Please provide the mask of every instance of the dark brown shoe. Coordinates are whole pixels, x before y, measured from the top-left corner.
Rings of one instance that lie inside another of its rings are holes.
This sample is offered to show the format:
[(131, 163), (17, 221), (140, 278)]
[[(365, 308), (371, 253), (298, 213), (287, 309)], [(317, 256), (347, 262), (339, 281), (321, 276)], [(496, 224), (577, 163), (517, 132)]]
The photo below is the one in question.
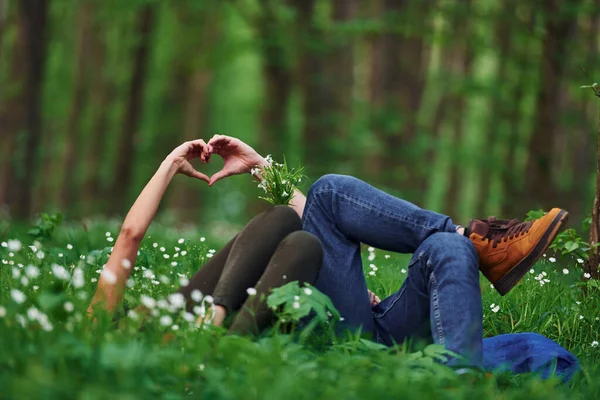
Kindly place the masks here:
[(508, 293), (527, 272), (550, 245), (558, 233), (560, 228), (568, 218), (568, 213), (561, 209), (555, 208), (539, 219), (525, 222), (515, 220), (497, 220), (493, 217), (483, 220), (471, 220), (467, 228), (467, 234), (477, 250), (479, 257), (479, 267), (483, 274), (494, 286), (501, 295)]

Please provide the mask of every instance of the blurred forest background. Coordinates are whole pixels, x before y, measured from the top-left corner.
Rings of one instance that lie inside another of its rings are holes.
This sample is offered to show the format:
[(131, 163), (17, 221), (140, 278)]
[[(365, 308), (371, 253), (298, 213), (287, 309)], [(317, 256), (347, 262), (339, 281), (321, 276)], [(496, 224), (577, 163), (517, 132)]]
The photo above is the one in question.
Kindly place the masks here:
[[(473, 216), (520, 216), (532, 208), (564, 207), (578, 220), (591, 212), (595, 179), (598, 102), (591, 91), (579, 88), (600, 78), (600, 3), (591, 0), (0, 0), (0, 203), (8, 215), (24, 219), (40, 211), (60, 210), (70, 218), (97, 215), (123, 215), (165, 156), (183, 140), (209, 138), (215, 133), (240, 137), (264, 155), (306, 166), (309, 179), (303, 189), (325, 172), (351, 174), (420, 205), (451, 215), (460, 223)], [(179, 221), (245, 220), (264, 205), (257, 198), (259, 190), (249, 177), (228, 178), (211, 188), (199, 181), (177, 176), (163, 201), (162, 212)], [(220, 169), (220, 159), (207, 167), (197, 164), (198, 169), (210, 173)]]

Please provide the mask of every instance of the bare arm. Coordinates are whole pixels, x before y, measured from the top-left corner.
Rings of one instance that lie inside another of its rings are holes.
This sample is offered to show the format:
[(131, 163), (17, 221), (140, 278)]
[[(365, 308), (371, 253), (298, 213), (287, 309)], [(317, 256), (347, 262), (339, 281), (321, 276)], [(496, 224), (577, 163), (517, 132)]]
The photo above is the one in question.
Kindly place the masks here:
[(201, 140), (196, 140), (183, 144), (174, 150), (161, 164), (159, 168), (140, 194), (127, 215), (125, 219), (111, 255), (98, 282), (98, 286), (95, 294), (88, 309), (89, 314), (93, 313), (93, 308), (98, 302), (109, 311), (113, 311), (121, 301), (126, 287), (126, 283), (131, 273), (131, 268), (135, 262), (139, 246), (157, 210), (161, 200), (171, 180), (178, 172), (208, 182), (208, 177), (194, 169), (188, 161), (194, 158), (200, 158), (203, 162), (207, 162), (206, 144)]
[[(261, 168), (268, 165), (266, 159), (259, 154), (251, 147), (239, 139), (222, 135), (216, 135), (208, 142), (209, 152), (220, 155), (224, 161), (224, 166), (222, 170), (214, 174), (210, 179), (209, 185), (213, 185), (217, 181), (223, 178), (233, 175), (247, 173), (251, 173), (252, 169), (257, 167)], [(296, 188), (290, 206), (302, 217), (306, 201), (306, 197)], [(256, 179), (260, 180), (263, 178), (258, 174), (254, 174)]]

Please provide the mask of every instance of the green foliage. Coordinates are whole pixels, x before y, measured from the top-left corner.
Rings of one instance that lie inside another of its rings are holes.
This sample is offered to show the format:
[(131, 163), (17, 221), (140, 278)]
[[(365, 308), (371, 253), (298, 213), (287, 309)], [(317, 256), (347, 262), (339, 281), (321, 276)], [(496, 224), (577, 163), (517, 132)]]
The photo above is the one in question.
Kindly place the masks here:
[(301, 181), (303, 177), (304, 167), (293, 168), (289, 168), (285, 156), (283, 164), (275, 162), (268, 156), (269, 165), (259, 170), (253, 170), (253, 175), (258, 172), (263, 177), (264, 181), (259, 184), (259, 187), (265, 191), (265, 196), (258, 197), (274, 205), (289, 205), (294, 195), (295, 188)]
[[(356, 335), (343, 337), (331, 334), (339, 315), (328, 298), (311, 286), (303, 287), (293, 282), (274, 290), (267, 300), (276, 310), (280, 328), (313, 313), (320, 325), (297, 327), (288, 335), (275, 328), (258, 339), (224, 335), (224, 331), (207, 325), (198, 329), (181, 310), (170, 312), (161, 302), (144, 321), (141, 314), (120, 312), (117, 325), (112, 317), (101, 313), (95, 322), (88, 319), (86, 311), (111, 242), (118, 226), (114, 221), (89, 222), (86, 231), (66, 223), (56, 228), (50, 241), (36, 244), (36, 252), (31, 251), (32, 239), (12, 225), (6, 235), (23, 243), (21, 250), (10, 252), (8, 243), (0, 246), (0, 385), (5, 398), (170, 398), (193, 397), (219, 399), (403, 398), (409, 399), (446, 398), (510, 398), (545, 399), (598, 398), (600, 384), (593, 377), (600, 373), (599, 331), (600, 303), (596, 296), (583, 299), (579, 286), (571, 285), (577, 276), (557, 271), (552, 261), (542, 260), (508, 296), (500, 297), (486, 282), (482, 282), (485, 336), (514, 332), (539, 332), (575, 353), (581, 360), (584, 370), (571, 385), (557, 385), (555, 381), (542, 382), (536, 376), (516, 376), (500, 372), (483, 379), (478, 374), (459, 375), (438, 362), (452, 355), (441, 347), (406, 343), (389, 348)], [(142, 243), (125, 297), (128, 310), (141, 304), (141, 295), (160, 301), (173, 292), (183, 279), (188, 279), (213, 251), (198, 232), (181, 232), (166, 226), (155, 226)], [(367, 275), (368, 286), (383, 298), (399, 289), (406, 272), (406, 257), (370, 248), (365, 254), (364, 265), (377, 264), (377, 273)], [(164, 342), (166, 332), (173, 336), (171, 341)], [(584, 283), (592, 287), (598, 282), (591, 280)], [(26, 298), (22, 299), (13, 290), (17, 290)]]
[(63, 218), (62, 214), (58, 213), (51, 214), (45, 213), (40, 213), (39, 217), (35, 223), (33, 228), (28, 231), (28, 234), (32, 236), (37, 239), (50, 239), (56, 227), (61, 223)]

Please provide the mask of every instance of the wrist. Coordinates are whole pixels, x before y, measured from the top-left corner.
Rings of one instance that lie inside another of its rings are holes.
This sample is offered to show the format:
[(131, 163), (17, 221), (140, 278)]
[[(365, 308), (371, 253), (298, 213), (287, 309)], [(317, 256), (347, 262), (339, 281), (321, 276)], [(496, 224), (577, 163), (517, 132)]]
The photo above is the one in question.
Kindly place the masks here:
[(167, 173), (172, 176), (176, 175), (178, 173), (180, 166), (180, 160), (177, 159), (172, 157), (168, 157), (164, 159), (159, 168), (159, 172), (161, 170)]

